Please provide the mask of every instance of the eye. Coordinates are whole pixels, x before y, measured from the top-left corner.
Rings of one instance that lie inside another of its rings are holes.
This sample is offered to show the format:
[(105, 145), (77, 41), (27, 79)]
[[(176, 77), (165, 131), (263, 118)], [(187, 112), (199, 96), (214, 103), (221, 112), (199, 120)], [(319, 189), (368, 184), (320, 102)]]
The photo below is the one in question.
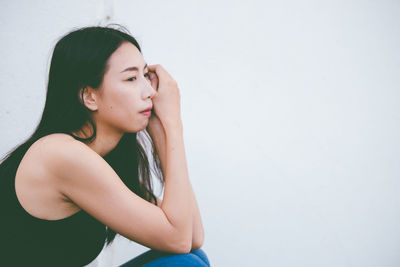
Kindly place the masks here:
[(149, 72), (148, 72), (144, 74), (145, 77), (150, 80), (150, 77)]
[(128, 81), (132, 81), (132, 79), (136, 79), (136, 77), (132, 77), (126, 80)]

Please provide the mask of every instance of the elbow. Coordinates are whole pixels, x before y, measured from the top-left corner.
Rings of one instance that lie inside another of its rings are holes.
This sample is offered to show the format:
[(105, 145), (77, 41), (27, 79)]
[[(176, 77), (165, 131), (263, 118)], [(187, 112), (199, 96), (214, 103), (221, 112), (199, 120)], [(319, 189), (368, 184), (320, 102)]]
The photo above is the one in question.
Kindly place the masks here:
[(193, 237), (182, 239), (178, 242), (177, 243), (174, 248), (174, 253), (181, 254), (185, 254), (189, 253), (193, 250), (194, 250), (198, 249), (202, 247), (204, 242), (204, 235), (200, 235), (202, 236), (198, 236), (195, 238), (191, 238)]
[(200, 235), (202, 236), (192, 240), (191, 250), (195, 250), (201, 248), (203, 246), (204, 240), (204, 235)]
[(188, 240), (186, 240), (179, 242), (175, 247), (175, 253), (180, 254), (185, 254), (190, 253), (190, 252), (192, 249), (192, 244), (191, 239), (189, 243)]
[(184, 254), (190, 253), (191, 249), (192, 251), (192, 246), (191, 242), (189, 243), (188, 243), (181, 249), (183, 249), (182, 252)]
[(191, 250), (195, 250), (201, 248), (203, 246), (203, 242), (199, 242), (197, 243), (193, 243), (191, 249)]
[(181, 245), (178, 249), (179, 251), (178, 253), (184, 254), (189, 253), (193, 250), (195, 250), (200, 248), (203, 246), (204, 240), (202, 237), (201, 239), (193, 240), (191, 239), (189, 242), (187, 241)]
[(185, 234), (180, 233), (182, 232), (174, 231), (170, 237), (170, 238), (166, 239), (166, 244), (164, 245), (168, 246), (168, 251), (175, 254), (185, 254), (190, 252), (192, 248), (192, 240), (191, 235)]
[(186, 254), (190, 252), (192, 248), (191, 249), (192, 245), (190, 241), (190, 243), (181, 239), (177, 240), (179, 239), (173, 238), (175, 239), (164, 240), (167, 242), (160, 248), (155, 248), (158, 250), (164, 251), (175, 254)]

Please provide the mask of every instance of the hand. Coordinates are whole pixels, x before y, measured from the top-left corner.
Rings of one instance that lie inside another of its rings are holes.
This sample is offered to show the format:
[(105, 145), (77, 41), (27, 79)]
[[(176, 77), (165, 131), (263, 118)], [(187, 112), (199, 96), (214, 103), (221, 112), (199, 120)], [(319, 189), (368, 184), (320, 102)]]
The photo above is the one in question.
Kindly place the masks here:
[(160, 120), (157, 115), (153, 112), (152, 112), (149, 122), (146, 128), (147, 131), (154, 142), (157, 143), (157, 142), (161, 137), (161, 142), (165, 137), (165, 133), (164, 128)]
[(160, 64), (148, 66), (150, 74), (151, 85), (155, 88), (157, 92), (152, 99), (153, 105), (153, 109), (160, 121), (165, 127), (166, 125), (170, 126), (171, 123), (179, 122), (181, 121), (180, 110), (180, 94), (178, 86), (176, 81), (172, 77)]
[[(149, 117), (149, 122), (146, 128), (147, 131), (150, 135), (153, 140), (160, 138), (165, 137), (165, 134), (163, 126), (159, 118), (155, 113), (153, 110), (150, 119)], [(158, 77), (155, 72), (149, 71), (150, 81), (152, 87), (157, 91), (158, 89)]]
[(150, 82), (152, 87), (157, 91), (158, 91), (158, 86), (159, 82), (157, 74), (153, 71), (150, 71), (149, 69)]

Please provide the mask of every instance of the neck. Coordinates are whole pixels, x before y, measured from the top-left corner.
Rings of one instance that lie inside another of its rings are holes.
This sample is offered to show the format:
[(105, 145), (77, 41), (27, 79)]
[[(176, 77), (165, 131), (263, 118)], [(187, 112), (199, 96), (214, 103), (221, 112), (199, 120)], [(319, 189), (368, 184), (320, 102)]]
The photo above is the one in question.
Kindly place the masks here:
[[(121, 139), (124, 133), (120, 131), (116, 131), (115, 129), (111, 129), (103, 126), (100, 124), (96, 124), (96, 136), (92, 142), (86, 145), (88, 146), (98, 154), (103, 157), (116, 147), (118, 143)], [(88, 138), (93, 134), (93, 130), (91, 126), (85, 125), (81, 130), (77, 132), (73, 132), (73, 134), (81, 138)]]

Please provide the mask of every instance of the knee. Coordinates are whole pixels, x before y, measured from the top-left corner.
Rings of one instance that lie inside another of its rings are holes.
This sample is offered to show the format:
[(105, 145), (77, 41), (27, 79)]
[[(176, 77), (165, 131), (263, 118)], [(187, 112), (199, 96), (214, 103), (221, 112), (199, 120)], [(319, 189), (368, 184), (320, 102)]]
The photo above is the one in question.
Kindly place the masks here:
[(203, 249), (200, 248), (198, 249), (193, 250), (189, 253), (194, 255), (196, 256), (202, 261), (207, 265), (205, 266), (210, 266), (209, 260), (207, 255)]
[(209, 267), (209, 264), (202, 259), (204, 258), (199, 257), (198, 254), (196, 254), (189, 252), (191, 253), (185, 254), (187, 255), (186, 258), (182, 259), (183, 262), (185, 262), (185, 265), (183, 266), (203, 267)]
[(205, 267), (209, 267), (208, 258), (206, 262), (202, 256), (206, 254), (199, 251), (195, 250), (185, 254), (176, 254), (163, 257), (155, 260), (145, 265), (142, 266), (145, 267), (152, 267), (156, 266), (157, 267), (161, 266), (165, 267), (176, 266), (180, 266)]

